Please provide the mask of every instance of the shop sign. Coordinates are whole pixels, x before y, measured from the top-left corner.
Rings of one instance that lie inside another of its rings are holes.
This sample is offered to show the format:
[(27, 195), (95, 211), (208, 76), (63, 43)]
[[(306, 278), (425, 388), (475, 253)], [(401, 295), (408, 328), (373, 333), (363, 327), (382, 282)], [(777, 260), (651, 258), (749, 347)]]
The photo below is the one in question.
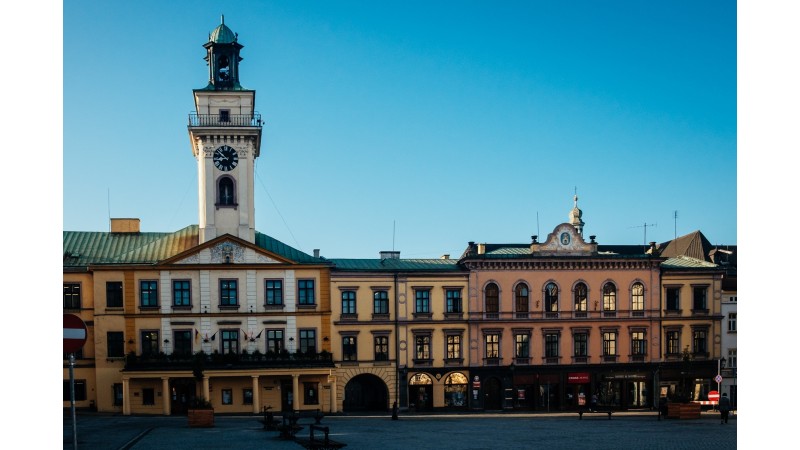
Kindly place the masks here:
[(582, 373), (568, 373), (567, 380), (568, 384), (582, 384), (590, 382), (590, 373), (580, 372)]

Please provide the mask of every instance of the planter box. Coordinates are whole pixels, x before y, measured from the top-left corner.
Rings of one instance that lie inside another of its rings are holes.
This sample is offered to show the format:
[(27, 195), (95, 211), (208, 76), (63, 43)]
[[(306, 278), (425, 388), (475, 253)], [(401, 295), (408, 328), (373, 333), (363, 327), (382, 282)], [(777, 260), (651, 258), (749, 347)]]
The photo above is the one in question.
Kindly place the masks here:
[(667, 418), (686, 419), (699, 419), (701, 416), (701, 411), (700, 404), (692, 403), (669, 403), (667, 406)]
[(214, 409), (188, 409), (188, 417), (189, 427), (214, 427)]

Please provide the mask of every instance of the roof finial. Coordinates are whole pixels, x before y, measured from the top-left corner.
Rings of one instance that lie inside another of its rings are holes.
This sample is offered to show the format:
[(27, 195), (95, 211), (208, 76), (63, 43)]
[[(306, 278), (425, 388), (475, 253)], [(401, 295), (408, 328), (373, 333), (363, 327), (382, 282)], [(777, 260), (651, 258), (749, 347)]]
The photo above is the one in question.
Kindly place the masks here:
[(577, 188), (575, 185), (574, 192), (574, 197), (575, 207), (577, 207), (578, 196), (577, 195)]
[(221, 24), (225, 25), (224, 24), (224, 14), (221, 14)]

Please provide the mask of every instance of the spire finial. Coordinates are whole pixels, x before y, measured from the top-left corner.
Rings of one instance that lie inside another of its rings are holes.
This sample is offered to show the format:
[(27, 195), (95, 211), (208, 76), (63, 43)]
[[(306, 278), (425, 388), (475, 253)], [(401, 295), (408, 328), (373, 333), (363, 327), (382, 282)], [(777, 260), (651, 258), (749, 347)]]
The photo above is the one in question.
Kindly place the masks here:
[(224, 24), (224, 14), (221, 14), (221, 24), (225, 25)]

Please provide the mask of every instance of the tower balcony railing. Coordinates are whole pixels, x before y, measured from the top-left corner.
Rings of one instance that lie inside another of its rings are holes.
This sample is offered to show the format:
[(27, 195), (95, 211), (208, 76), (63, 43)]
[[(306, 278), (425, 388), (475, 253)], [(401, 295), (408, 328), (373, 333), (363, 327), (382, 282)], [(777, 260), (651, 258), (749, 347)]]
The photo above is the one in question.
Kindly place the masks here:
[(263, 124), (260, 113), (248, 114), (204, 114), (190, 113), (188, 119), (189, 123), (189, 127), (250, 127), (261, 128)]

